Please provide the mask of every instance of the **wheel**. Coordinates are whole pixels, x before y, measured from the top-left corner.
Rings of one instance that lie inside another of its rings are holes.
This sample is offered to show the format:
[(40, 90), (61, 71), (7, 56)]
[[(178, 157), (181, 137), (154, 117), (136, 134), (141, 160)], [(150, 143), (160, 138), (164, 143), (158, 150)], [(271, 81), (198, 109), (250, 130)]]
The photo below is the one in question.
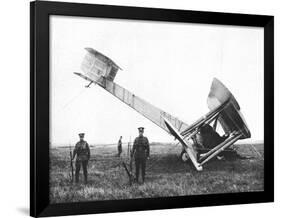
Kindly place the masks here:
[(185, 150), (182, 151), (180, 157), (181, 155), (181, 159), (184, 163), (185, 162), (189, 160), (189, 157)]

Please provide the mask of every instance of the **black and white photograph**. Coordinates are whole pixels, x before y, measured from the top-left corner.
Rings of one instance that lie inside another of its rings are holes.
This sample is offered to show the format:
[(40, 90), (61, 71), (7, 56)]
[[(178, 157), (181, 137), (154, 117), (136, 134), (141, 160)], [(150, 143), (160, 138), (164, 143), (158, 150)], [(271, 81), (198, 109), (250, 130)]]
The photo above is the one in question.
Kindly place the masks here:
[(264, 29), (259, 27), (187, 23), (178, 23), (159, 21), (61, 16), (51, 14), (50, 19), (50, 151), (50, 182), (50, 204), (77, 202), (150, 198), (252, 192), (264, 191)]
[(279, 60), (281, 53), (281, 11), (277, 1), (224, 0), (172, 0), (153, 1), (149, 0), (41, 0), (23, 1), (3, 1), (1, 15), (1, 111), (1, 168), (0, 193), (1, 217), (83, 217), (112, 218), (118, 216), (127, 218), (160, 217), (232, 218), (243, 217), (257, 218), (276, 217), (281, 212), (281, 193), (280, 152), (281, 77)]

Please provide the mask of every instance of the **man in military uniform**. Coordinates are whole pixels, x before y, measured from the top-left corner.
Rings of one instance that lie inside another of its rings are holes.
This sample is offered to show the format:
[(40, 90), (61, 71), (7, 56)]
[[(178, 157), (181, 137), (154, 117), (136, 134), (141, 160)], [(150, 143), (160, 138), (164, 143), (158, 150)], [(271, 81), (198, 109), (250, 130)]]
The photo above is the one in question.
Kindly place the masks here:
[(136, 181), (139, 182), (139, 172), (141, 168), (142, 174), (142, 182), (146, 181), (145, 180), (145, 176), (146, 160), (149, 156), (150, 149), (149, 144), (147, 137), (143, 136), (144, 128), (145, 127), (140, 127), (138, 128), (139, 132), (139, 135), (134, 141), (132, 152), (132, 156), (135, 158), (136, 176)]
[(86, 185), (87, 181), (87, 168), (88, 162), (90, 158), (90, 151), (88, 143), (84, 140), (84, 133), (79, 133), (79, 135), (80, 141), (76, 143), (75, 148), (73, 154), (73, 160), (77, 155), (76, 159), (75, 170), (75, 180), (77, 184), (79, 181), (79, 174), (81, 166), (82, 165), (84, 177), (84, 181)]
[(120, 158), (120, 156), (122, 152), (122, 136), (120, 136), (118, 143), (118, 155)]

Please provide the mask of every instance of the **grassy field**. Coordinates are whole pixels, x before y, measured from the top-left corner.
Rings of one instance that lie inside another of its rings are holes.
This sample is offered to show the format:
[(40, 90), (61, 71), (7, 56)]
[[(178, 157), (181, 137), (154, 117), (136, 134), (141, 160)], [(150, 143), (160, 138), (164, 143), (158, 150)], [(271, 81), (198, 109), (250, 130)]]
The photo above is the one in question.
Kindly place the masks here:
[[(50, 161), (50, 197), (51, 203), (104, 200), (125, 199), (155, 197), (205, 194), (216, 193), (243, 192), (256, 191), (263, 190), (264, 182), (264, 167), (263, 160), (254, 150), (250, 145), (237, 145), (238, 153), (244, 156), (249, 156), (252, 158), (246, 159), (223, 160), (223, 161), (214, 160), (206, 164), (202, 172), (197, 172), (191, 164), (182, 162), (179, 157), (181, 147), (170, 144), (154, 143), (151, 146), (151, 154), (150, 158), (147, 162), (147, 173), (146, 182), (141, 185), (133, 183), (130, 187), (128, 177), (123, 167), (120, 163), (123, 161), (128, 162), (127, 152), (123, 145), (123, 153), (121, 158), (116, 156), (116, 146), (91, 146), (91, 158), (88, 168), (89, 175), (87, 185), (83, 185), (83, 177), (80, 171), (80, 176), (81, 184), (76, 185), (70, 182), (70, 173), (69, 148), (65, 147), (61, 147), (51, 148)], [(263, 144), (257, 144), (253, 146), (259, 153), (263, 155)]]

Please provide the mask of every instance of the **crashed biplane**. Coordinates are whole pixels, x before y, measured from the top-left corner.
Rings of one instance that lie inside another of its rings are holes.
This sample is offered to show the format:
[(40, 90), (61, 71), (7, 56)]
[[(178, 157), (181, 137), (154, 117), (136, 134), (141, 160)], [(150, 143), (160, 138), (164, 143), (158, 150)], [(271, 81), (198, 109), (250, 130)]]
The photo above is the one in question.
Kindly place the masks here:
[[(213, 158), (228, 150), (237, 140), (242, 139), (250, 138), (251, 135), (243, 116), (240, 111), (240, 106), (229, 90), (216, 78), (213, 80), (207, 100), (207, 104), (210, 111), (191, 125), (185, 123), (177, 118), (145, 101), (119, 85), (113, 82), (118, 70), (121, 69), (116, 63), (106, 56), (94, 49), (90, 48), (86, 48), (87, 52), (81, 66), (83, 73), (74, 73), (90, 82), (86, 87), (90, 87), (92, 83), (97, 84), (126, 104), (151, 121), (176, 138), (182, 145), (181, 159), (186, 160), (190, 160), (199, 172), (203, 169), (203, 165)], [(216, 129), (218, 122), (225, 133), (222, 137), (217, 133)]]

